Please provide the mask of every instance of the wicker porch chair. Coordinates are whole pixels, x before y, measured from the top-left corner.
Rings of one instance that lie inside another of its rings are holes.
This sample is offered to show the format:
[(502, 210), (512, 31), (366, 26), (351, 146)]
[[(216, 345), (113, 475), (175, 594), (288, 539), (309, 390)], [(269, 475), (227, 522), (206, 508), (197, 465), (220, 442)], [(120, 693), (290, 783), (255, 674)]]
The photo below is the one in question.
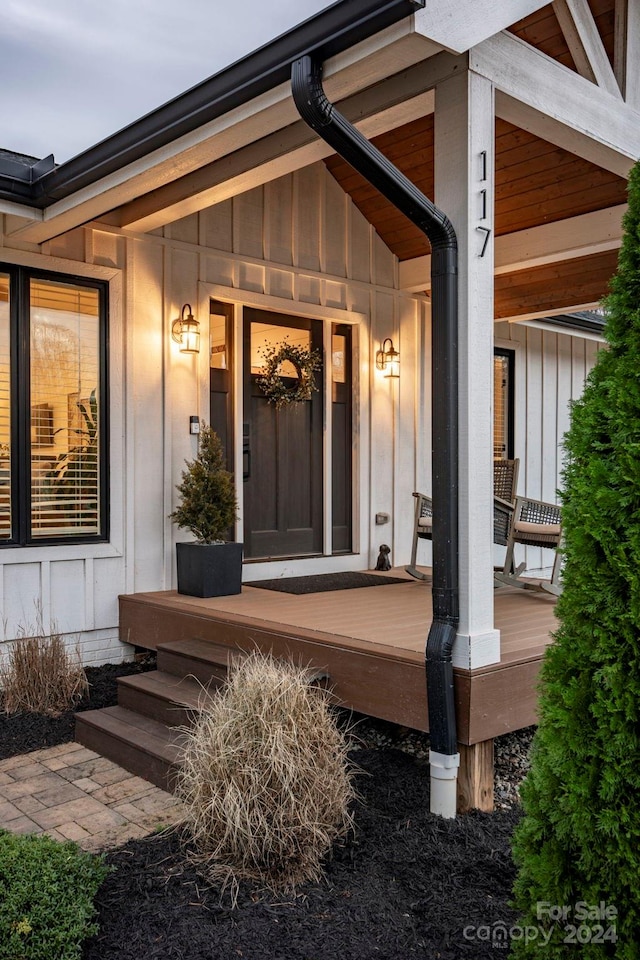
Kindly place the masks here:
[[(514, 505), (519, 466), (518, 458), (512, 460), (494, 459), (494, 543), (507, 546)], [(420, 539), (432, 540), (433, 503), (431, 498), (419, 492), (414, 492), (415, 503), (414, 524), (411, 559), (405, 570), (416, 579), (427, 580), (431, 578), (419, 571), (416, 566), (418, 543)]]
[[(528, 498), (518, 497), (515, 502), (510, 525), (504, 568), (494, 574), (496, 581), (524, 589), (549, 592), (557, 597), (560, 593), (561, 555), (559, 551), (562, 533), (561, 512), (559, 505)], [(556, 551), (550, 581), (534, 581), (524, 580), (521, 576), (525, 568), (524, 562), (515, 567), (514, 552), (516, 544), (546, 548)]]

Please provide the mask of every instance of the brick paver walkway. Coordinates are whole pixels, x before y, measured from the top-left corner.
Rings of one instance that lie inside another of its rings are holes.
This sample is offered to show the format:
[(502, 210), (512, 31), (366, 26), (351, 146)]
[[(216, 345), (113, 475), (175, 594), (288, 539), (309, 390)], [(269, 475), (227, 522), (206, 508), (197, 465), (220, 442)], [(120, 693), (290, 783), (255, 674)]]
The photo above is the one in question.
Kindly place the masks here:
[(13, 833), (45, 833), (59, 840), (73, 839), (85, 850), (96, 851), (103, 850), (152, 833), (155, 829), (175, 824), (181, 817), (181, 803), (174, 797), (77, 743), (69, 743), (0, 761), (0, 826)]

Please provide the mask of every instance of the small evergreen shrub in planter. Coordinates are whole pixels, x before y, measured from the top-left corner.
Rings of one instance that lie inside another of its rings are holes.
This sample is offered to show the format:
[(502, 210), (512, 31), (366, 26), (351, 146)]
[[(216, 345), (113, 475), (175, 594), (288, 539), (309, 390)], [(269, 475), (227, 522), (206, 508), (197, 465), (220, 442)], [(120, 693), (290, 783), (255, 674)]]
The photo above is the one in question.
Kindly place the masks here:
[(179, 527), (190, 531), (195, 536), (195, 542), (177, 544), (178, 593), (192, 596), (207, 597), (237, 594), (241, 591), (242, 569), (242, 543), (225, 542), (225, 537), (236, 521), (237, 504), (233, 476), (224, 468), (224, 457), (220, 440), (212, 429), (202, 422), (197, 457), (186, 464), (187, 468), (182, 474), (182, 481), (177, 487), (180, 497), (180, 504), (170, 516)]
[(540, 721), (533, 745), (531, 772), (522, 789), (525, 817), (515, 835), (514, 854), (519, 867), (514, 899), (526, 925), (550, 934), (549, 946), (541, 947), (542, 935), (513, 943), (513, 956), (534, 955), (550, 959), (608, 957), (630, 960), (640, 957), (640, 564), (640, 165), (635, 166), (629, 182), (629, 201), (617, 271), (606, 303), (608, 348), (600, 352), (581, 399), (573, 405), (571, 427), (565, 439), (566, 457), (562, 498), (565, 562), (563, 575), (564, 591), (557, 604), (560, 626), (544, 660), (539, 711)]
[(83, 941), (96, 932), (94, 898), (108, 871), (101, 858), (80, 851), (76, 844), (70, 842), (62, 844), (46, 836), (16, 836), (0, 829), (0, 960), (81, 960)]
[(304, 881), (320, 879), (322, 862), (335, 842), (346, 834), (352, 822), (349, 806), (354, 794), (347, 756), (347, 739), (335, 724), (326, 692), (309, 686), (307, 671), (255, 653), (231, 666), (227, 684), (205, 704), (194, 726), (185, 732), (186, 742), (176, 791), (186, 804), (185, 828), (194, 841), (198, 859), (209, 878), (236, 893), (240, 880), (256, 881), (261, 887), (281, 892), (291, 891)]

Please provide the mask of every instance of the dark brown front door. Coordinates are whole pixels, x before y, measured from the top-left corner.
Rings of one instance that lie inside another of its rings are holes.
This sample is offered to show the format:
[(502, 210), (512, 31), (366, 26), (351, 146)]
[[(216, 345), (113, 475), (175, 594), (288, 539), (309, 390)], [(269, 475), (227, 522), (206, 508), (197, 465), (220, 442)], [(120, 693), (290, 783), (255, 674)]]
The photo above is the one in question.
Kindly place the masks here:
[(322, 351), (322, 321), (302, 320), (245, 307), (244, 314), (244, 393), (243, 434), (245, 470), (244, 493), (244, 553), (247, 558), (283, 557), (321, 554), (323, 549), (323, 406), (321, 370), (315, 375), (318, 388), (308, 401), (286, 404), (278, 408), (267, 399), (257, 383), (261, 362), (261, 349), (287, 341)]

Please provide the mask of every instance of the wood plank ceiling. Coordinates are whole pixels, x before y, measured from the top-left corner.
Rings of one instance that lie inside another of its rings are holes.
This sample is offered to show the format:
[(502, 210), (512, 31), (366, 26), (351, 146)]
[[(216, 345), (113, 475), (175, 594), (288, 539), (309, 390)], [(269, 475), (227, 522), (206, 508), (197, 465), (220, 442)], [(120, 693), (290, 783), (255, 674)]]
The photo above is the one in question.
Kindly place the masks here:
[[(547, 55), (575, 71), (576, 67), (554, 11), (551, 3), (511, 26), (509, 31), (538, 49)], [(587, 0), (608, 57), (613, 67), (615, 5), (613, 0)]]
[[(497, 117), (495, 135), (495, 235), (500, 236), (616, 205), (626, 203), (626, 180)], [(598, 300), (606, 293), (608, 281), (615, 270), (617, 257), (615, 252), (564, 262), (544, 268), (503, 275), (496, 279), (496, 317), (506, 317), (547, 310), (551, 313)], [(425, 236), (345, 162), (340, 157), (332, 156), (325, 161), (330, 172), (400, 261), (422, 256), (430, 251)], [(372, 141), (427, 197), (434, 197), (433, 146), (433, 118), (431, 114), (379, 136)], [(572, 69), (576, 69), (551, 3), (538, 12), (513, 26), (511, 32)], [(613, 58), (613, 0), (588, 0), (609, 57)]]

